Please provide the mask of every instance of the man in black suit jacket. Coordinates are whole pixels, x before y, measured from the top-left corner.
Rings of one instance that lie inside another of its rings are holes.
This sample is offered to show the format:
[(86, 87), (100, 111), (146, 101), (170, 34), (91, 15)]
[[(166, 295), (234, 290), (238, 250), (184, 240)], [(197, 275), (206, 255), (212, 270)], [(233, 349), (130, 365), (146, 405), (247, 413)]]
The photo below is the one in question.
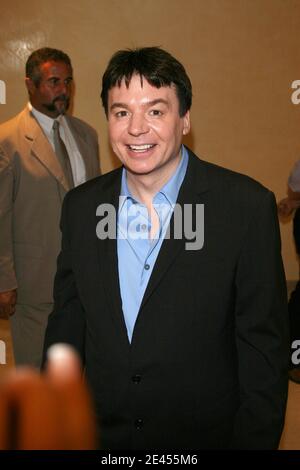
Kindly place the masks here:
[(272, 193), (250, 178), (199, 160), (192, 152), (181, 145), (182, 136), (190, 130), (191, 83), (182, 65), (166, 51), (157, 47), (117, 52), (112, 58), (103, 77), (102, 99), (108, 121), (111, 144), (123, 167), (93, 180), (71, 191), (64, 200), (61, 225), (63, 237), (55, 284), (55, 308), (49, 318), (44, 351), (55, 342), (71, 343), (79, 352), (85, 366), (85, 372), (92, 389), (101, 428), (101, 447), (107, 449), (277, 449), (283, 425), (286, 404), (288, 355), (286, 287), (280, 252), (280, 240), (275, 201)]

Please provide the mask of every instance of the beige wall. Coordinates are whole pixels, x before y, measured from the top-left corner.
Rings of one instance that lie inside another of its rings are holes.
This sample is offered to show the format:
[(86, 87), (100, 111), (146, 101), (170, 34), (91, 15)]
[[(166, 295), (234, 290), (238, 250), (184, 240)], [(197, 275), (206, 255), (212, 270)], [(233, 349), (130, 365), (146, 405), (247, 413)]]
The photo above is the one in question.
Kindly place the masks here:
[[(0, 104), (0, 123), (18, 112), (27, 100), (23, 81), (25, 60), (31, 51), (45, 45), (62, 49), (68, 53), (72, 59), (75, 73), (76, 91), (74, 114), (86, 120), (99, 131), (101, 142), (102, 168), (105, 173), (113, 168), (116, 162), (110, 152), (106, 134), (106, 121), (99, 101), (100, 78), (111, 54), (118, 49), (136, 46), (159, 45), (167, 49), (183, 62), (192, 80), (194, 89), (194, 101), (192, 109), (192, 135), (186, 140), (197, 154), (208, 160), (250, 175), (272, 189), (278, 198), (285, 196), (287, 175), (293, 164), (300, 156), (300, 105), (291, 103), (292, 82), (300, 78), (300, 0), (26, 0), (1, 0), (0, 61), (0, 79), (6, 83), (6, 104)], [(285, 267), (288, 279), (297, 279), (298, 270), (289, 223), (281, 224)]]

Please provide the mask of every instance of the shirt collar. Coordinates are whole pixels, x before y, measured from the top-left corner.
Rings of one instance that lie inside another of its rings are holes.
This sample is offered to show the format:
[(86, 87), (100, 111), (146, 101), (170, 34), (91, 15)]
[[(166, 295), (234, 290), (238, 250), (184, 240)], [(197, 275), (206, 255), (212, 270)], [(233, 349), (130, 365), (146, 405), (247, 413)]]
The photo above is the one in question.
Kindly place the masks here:
[(171, 177), (167, 183), (162, 187), (159, 193), (163, 194), (168, 201), (171, 206), (175, 205), (177, 200), (178, 194), (184, 178), (185, 177), (188, 161), (188, 156), (187, 151), (182, 144), (181, 151), (181, 158), (178, 166), (175, 172)]
[[(185, 176), (188, 162), (188, 154), (186, 149), (182, 144), (181, 151), (181, 158), (179, 164), (176, 169), (175, 172), (168, 181), (158, 192), (154, 197), (154, 201), (157, 196), (160, 193), (166, 198), (170, 205), (175, 205), (177, 200), (178, 194), (182, 183)], [(130, 199), (134, 202), (136, 202), (129, 189), (127, 183), (127, 173), (124, 167), (122, 172), (121, 195), (121, 199), (120, 203), (119, 210), (121, 210), (126, 200)]]

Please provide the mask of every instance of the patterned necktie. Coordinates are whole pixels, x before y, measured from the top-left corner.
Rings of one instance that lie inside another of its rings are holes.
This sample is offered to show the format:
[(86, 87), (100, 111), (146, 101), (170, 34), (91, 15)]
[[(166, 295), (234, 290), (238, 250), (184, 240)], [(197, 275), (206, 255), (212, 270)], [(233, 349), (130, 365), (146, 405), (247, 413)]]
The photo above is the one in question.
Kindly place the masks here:
[(55, 152), (62, 167), (64, 173), (69, 185), (70, 189), (74, 187), (74, 182), (73, 177), (72, 170), (69, 157), (66, 147), (60, 135), (59, 128), (60, 123), (56, 120), (54, 120), (53, 125), (53, 130), (54, 142)]

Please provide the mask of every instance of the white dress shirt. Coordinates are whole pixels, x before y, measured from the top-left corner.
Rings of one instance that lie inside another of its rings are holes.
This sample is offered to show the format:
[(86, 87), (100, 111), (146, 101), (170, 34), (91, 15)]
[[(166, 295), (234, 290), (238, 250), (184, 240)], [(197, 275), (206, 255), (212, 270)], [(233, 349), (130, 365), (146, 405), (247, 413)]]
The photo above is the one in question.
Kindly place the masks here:
[[(68, 125), (66, 118), (62, 114), (56, 119), (59, 121), (60, 125), (59, 129), (61, 138), (65, 144), (70, 160), (72, 171), (74, 183), (75, 187), (85, 182), (86, 180), (86, 172), (84, 162), (76, 143), (73, 135)], [(28, 102), (29, 111), (30, 110), (38, 122), (47, 138), (52, 146), (54, 151), (53, 123), (54, 119), (38, 111)]]

